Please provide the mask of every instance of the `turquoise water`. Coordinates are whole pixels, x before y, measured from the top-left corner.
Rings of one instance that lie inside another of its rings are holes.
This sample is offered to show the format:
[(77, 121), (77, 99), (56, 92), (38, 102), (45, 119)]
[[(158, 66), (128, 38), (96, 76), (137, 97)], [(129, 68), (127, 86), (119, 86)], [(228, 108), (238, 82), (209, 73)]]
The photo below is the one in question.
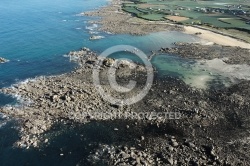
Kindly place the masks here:
[[(103, 33), (99, 33), (107, 38), (95, 41), (88, 40), (90, 36), (89, 31), (86, 27), (91, 27), (92, 25), (86, 22), (94, 18), (79, 16), (78, 14), (85, 11), (92, 10), (108, 3), (102, 0), (76, 0), (72, 1), (68, 0), (60, 0), (50, 1), (46, 0), (42, 1), (34, 0), (14, 1), (1, 0), (0, 5), (0, 56), (10, 60), (10, 63), (0, 64), (0, 88), (5, 87), (17, 82), (22, 81), (28, 78), (33, 78), (42, 75), (51, 75), (64, 73), (73, 69), (76, 65), (68, 61), (68, 59), (62, 56), (72, 50), (77, 50), (82, 47), (86, 46), (98, 52), (101, 52), (110, 47), (119, 44), (127, 44), (137, 47), (145, 52), (145, 53), (150, 54), (149, 50), (156, 50), (162, 47), (168, 46), (175, 41), (194, 41), (194, 38), (177, 32), (165, 33), (157, 33), (145, 36), (113, 35)], [(2, 103), (2, 95), (0, 95), (0, 105), (6, 104), (6, 101)]]
[[(99, 53), (112, 46), (120, 44), (125, 44), (134, 46), (140, 49), (150, 56), (150, 50), (157, 50), (163, 47), (171, 46), (171, 43), (180, 41), (189, 42), (199, 41), (196, 37), (177, 32), (167, 32), (155, 33), (145, 36), (115, 35), (101, 32), (98, 33), (106, 38), (93, 41), (88, 40), (90, 36), (89, 31), (98, 31), (96, 27), (87, 22), (95, 18), (81, 16), (77, 15), (82, 12), (95, 9), (108, 3), (107, 1), (99, 0), (37, 0), (25, 0), (21, 1), (15, 0), (0, 0), (0, 56), (10, 60), (10, 62), (4, 64), (0, 64), (0, 88), (6, 87), (29, 78), (44, 75), (54, 75), (64, 73), (73, 70), (77, 65), (69, 62), (69, 59), (63, 56), (72, 50), (77, 50), (85, 46)], [(102, 124), (98, 127), (94, 124), (87, 125), (80, 130), (90, 140), (83, 141), (74, 135), (75, 129), (70, 133), (66, 133), (61, 137), (55, 138), (54, 143), (50, 146), (41, 150), (33, 150), (13, 149), (12, 145), (18, 137), (16, 129), (12, 127), (17, 125), (13, 122), (9, 121), (5, 124), (6, 120), (0, 117), (0, 165), (76, 165), (92, 149), (88, 149), (87, 144), (93, 142), (91, 139), (94, 139), (94, 142), (112, 140), (112, 136), (105, 137), (106, 134), (113, 131), (112, 124), (106, 126)], [(185, 70), (189, 70), (188, 66), (190, 62), (170, 56), (163, 55), (153, 58), (153, 64), (163, 73), (182, 77), (181, 76), (185, 75)], [(11, 97), (0, 94), (0, 106), (16, 102)], [(68, 151), (74, 151), (73, 155), (66, 155), (60, 158), (60, 148), (63, 146)], [(121, 53), (114, 56), (118, 57), (127, 57), (132, 59), (136, 59), (133, 55)], [(100, 132), (111, 126), (107, 132), (96, 137), (96, 133)], [(65, 138), (73, 138), (73, 141)], [(116, 138), (115, 140), (121, 140), (121, 138)], [(183, 69), (178, 72), (178, 68)], [(54, 129), (59, 131), (62, 129)], [(104, 140), (99, 138), (106, 138)]]

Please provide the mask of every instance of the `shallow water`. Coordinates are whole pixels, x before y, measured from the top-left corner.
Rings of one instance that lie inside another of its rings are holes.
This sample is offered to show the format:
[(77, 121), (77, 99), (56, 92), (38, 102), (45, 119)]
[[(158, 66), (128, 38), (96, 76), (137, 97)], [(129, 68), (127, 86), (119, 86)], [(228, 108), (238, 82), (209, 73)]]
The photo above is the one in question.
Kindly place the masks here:
[(160, 54), (162, 55), (158, 55), (153, 58), (153, 63), (157, 68), (160, 74), (160, 76), (173, 76), (173, 77), (177, 76), (183, 80), (186, 83), (194, 87), (204, 89), (208, 87), (208, 83), (214, 79), (214, 77), (209, 74), (209, 71), (202, 70), (202, 68), (198, 68), (195, 61), (191, 60), (184, 59), (180, 57), (172, 55)]
[[(115, 35), (105, 33), (97, 31), (98, 25), (89, 24), (88, 21), (95, 18), (79, 16), (79, 13), (97, 8), (106, 4), (106, 1), (98, 0), (77, 0), (71, 1), (67, 0), (59, 1), (60, 0), (52, 1), (36, 1), (26, 0), (21, 2), (16, 0), (12, 1), (4, 0), (0, 2), (0, 20), (1, 24), (0, 31), (0, 56), (10, 60), (10, 62), (0, 65), (0, 88), (5, 87), (20, 81), (42, 75), (52, 75), (64, 73), (72, 70), (76, 65), (68, 61), (63, 55), (72, 50), (77, 50), (84, 46), (88, 47), (100, 53), (111, 46), (122, 44), (135, 46), (149, 55), (151, 50), (157, 50), (163, 47), (169, 46), (174, 42), (182, 41), (193, 42), (198, 40), (196, 37), (177, 32), (168, 32), (155, 33), (145, 36)], [(89, 31), (98, 33), (105, 38), (100, 40), (89, 40), (91, 35)], [(3, 102), (3, 94), (0, 97), (0, 104), (7, 104)], [(117, 54), (116, 57), (125, 57), (129, 55)]]
[[(185, 34), (178, 32), (166, 32), (154, 33), (144, 36), (115, 35), (97, 31), (99, 25), (92, 25), (87, 22), (93, 18), (78, 15), (79, 13), (97, 8), (108, 3), (102, 0), (56, 0), (52, 1), (46, 0), (41, 1), (35, 0), (26, 0), (22, 1), (14, 0), (2, 0), (0, 3), (0, 56), (10, 60), (10, 62), (0, 65), (0, 88), (10, 86), (15, 83), (39, 76), (44, 75), (54, 75), (64, 73), (73, 70), (76, 64), (69, 62), (69, 59), (63, 56), (72, 50), (77, 50), (85, 46), (99, 53), (112, 46), (119, 45), (129, 45), (134, 46), (141, 50), (149, 56), (152, 50), (158, 50), (162, 47), (169, 47), (174, 42), (196, 42), (200, 40), (195, 36)], [(1, 118), (0, 121), (1, 126), (0, 129), (0, 165), (74, 165), (91, 150), (87, 146), (90, 140), (84, 142), (76, 134), (79, 132), (78, 128), (56, 137), (52, 145), (39, 151), (35, 150), (28, 151), (21, 149), (13, 149), (12, 144), (18, 139), (17, 130), (12, 126), (17, 126), (15, 122), (6, 120)], [(192, 76), (207, 76), (209, 72), (200, 72), (200, 69), (192, 68), (193, 62), (185, 60), (175, 56), (165, 54), (153, 57), (152, 62), (156, 67), (161, 75), (171, 75), (189, 81), (195, 80)], [(97, 142), (111, 139), (113, 124), (106, 125), (93, 123), (83, 127), (82, 132), (88, 139), (92, 139)], [(0, 93), (0, 106), (15, 103), (15, 99)], [(124, 52), (113, 55), (117, 58), (126, 57), (135, 60), (139, 60), (133, 55)], [(88, 40), (92, 35), (90, 32), (106, 37), (100, 40)], [(71, 155), (66, 155), (60, 158), (60, 147), (67, 149), (65, 153), (69, 153), (70, 150), (75, 152)], [(115, 142), (123, 139), (113, 134)], [(54, 129), (55, 133), (62, 129)], [(106, 133), (100, 135), (96, 135), (96, 133)]]

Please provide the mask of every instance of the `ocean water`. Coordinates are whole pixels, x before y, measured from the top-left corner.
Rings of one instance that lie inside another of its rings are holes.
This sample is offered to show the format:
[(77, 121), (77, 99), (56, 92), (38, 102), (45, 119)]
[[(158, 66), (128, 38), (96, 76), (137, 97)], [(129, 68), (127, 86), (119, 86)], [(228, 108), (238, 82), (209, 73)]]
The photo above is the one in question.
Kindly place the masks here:
[(63, 73), (72, 70), (75, 66), (75, 64), (71, 63), (65, 58), (62, 55), (72, 50), (81, 48), (84, 44), (84, 38), (87, 38), (88, 33), (85, 33), (85, 23), (89, 18), (79, 16), (78, 14), (87, 10), (91, 10), (104, 5), (108, 2), (100, 0), (52, 0), (54, 1), (45, 0), (41, 1), (37, 0), (26, 0), (22, 1), (14, 0), (10, 1), (6, 0), (0, 0), (0, 56), (10, 60), (10, 62), (0, 65), (0, 87), (10, 86), (12, 84), (29, 78), (33, 78), (40, 75), (50, 75)]
[[(10, 86), (15, 83), (39, 76), (44, 75), (54, 75), (64, 73), (73, 70), (77, 65), (70, 62), (64, 55), (73, 50), (77, 50), (84, 46), (89, 48), (99, 53), (110, 47), (122, 44), (134, 46), (142, 50), (149, 56), (152, 50), (158, 50), (162, 47), (168, 47), (174, 42), (196, 42), (200, 40), (196, 37), (178, 32), (166, 32), (154, 33), (144, 36), (116, 35), (102, 32), (98, 32), (98, 25), (88, 23), (89, 20), (98, 19), (78, 15), (85, 11), (93, 10), (109, 3), (103, 0), (25, 0), (21, 1), (17, 0), (0, 0), (0, 56), (10, 60), (10, 62), (4, 64), (0, 64), (0, 88)], [(14, 120), (9, 119), (0, 115), (0, 166), (5, 165), (75, 165), (81, 161), (84, 161), (85, 156), (95, 147), (87, 146), (90, 144), (107, 143), (111, 143), (119, 141), (126, 141), (121, 133), (120, 137), (114, 133), (112, 126), (119, 125), (120, 122), (104, 123), (93, 123), (83, 126), (74, 127), (69, 129), (65, 126), (59, 126), (52, 131), (51, 136), (56, 134), (52, 132), (60, 133), (52, 141), (50, 145), (39, 150), (35, 149), (28, 150), (12, 148), (13, 143), (18, 139), (17, 124)], [(187, 79), (194, 73), (198, 74), (200, 73), (190, 67), (193, 61), (187, 61), (172, 55), (164, 55), (155, 56), (152, 60), (153, 65), (164, 75), (170, 75)], [(12, 104), (16, 102), (12, 97), (0, 94), (0, 106), (8, 104)], [(136, 60), (134, 55), (123, 53), (119, 53), (115, 55), (116, 58), (125, 57)], [(89, 32), (105, 37), (103, 39), (97, 40), (88, 40), (93, 35)], [(83, 140), (79, 135), (84, 134), (86, 138)], [(63, 157), (59, 157), (62, 150), (65, 155)]]
[[(14, 0), (10, 1), (4, 0), (0, 0), (0, 56), (10, 60), (10, 62), (0, 65), (0, 88), (5, 87), (17, 82), (43, 75), (52, 75), (64, 73), (73, 69), (77, 65), (68, 61), (68, 59), (62, 56), (72, 50), (77, 50), (84, 46), (88, 47), (98, 52), (101, 52), (112, 46), (120, 44), (127, 44), (137, 47), (149, 55), (151, 50), (156, 50), (162, 47), (169, 46), (172, 42), (179, 41), (196, 41), (195, 37), (193, 37), (176, 32), (167, 33), (165, 32), (152, 34), (145, 36), (113, 35), (101, 32), (97, 35), (104, 35), (104, 39), (94, 41), (90, 41), (90, 31), (96, 32), (99, 26), (86, 23), (94, 18), (79, 16), (79, 13), (86, 11), (93, 10), (108, 3), (107, 1), (99, 0), (76, 0), (72, 1), (66, 0), (60, 0), (51, 1), (45, 0), (41, 1), (35, 0), (26, 0), (22, 1)], [(10, 98), (3, 99), (4, 95), (0, 95), (0, 105), (6, 104), (6, 101), (13, 102)]]

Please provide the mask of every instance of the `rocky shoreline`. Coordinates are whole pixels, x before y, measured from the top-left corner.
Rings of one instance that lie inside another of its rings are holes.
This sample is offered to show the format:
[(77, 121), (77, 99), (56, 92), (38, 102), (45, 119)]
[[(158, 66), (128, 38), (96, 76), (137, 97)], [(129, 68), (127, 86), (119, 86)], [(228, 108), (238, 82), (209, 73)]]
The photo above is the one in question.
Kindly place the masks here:
[[(23, 126), (21, 129), (21, 141), (16, 144), (21, 147), (38, 146), (38, 138), (40, 134), (50, 129), (53, 123), (57, 122), (60, 119), (66, 119), (81, 123), (85, 123), (91, 120), (110, 120), (99, 117), (91, 117), (95, 112), (102, 111), (107, 114), (111, 113), (114, 111), (120, 110), (122, 115), (125, 111), (129, 111), (129, 109), (123, 110), (117, 106), (109, 104), (108, 102), (103, 101), (92, 82), (92, 72), (93, 68), (97, 62), (97, 58), (96, 54), (92, 52), (86, 48), (75, 52), (70, 52), (71, 59), (78, 62), (81, 66), (76, 70), (69, 73), (58, 76), (50, 77), (41, 77), (30, 81), (26, 84), (15, 85), (9, 88), (5, 88), (0, 90), (2, 93), (22, 96), (22, 102), (23, 106), (21, 108), (9, 107), (1, 108), (1, 112), (23, 120)], [(114, 61), (113, 59), (108, 59), (108, 60), (104, 62), (103, 71), (105, 72), (100, 74), (107, 75), (105, 67), (109, 67)], [(126, 75), (126, 64), (120, 64), (124, 67), (120, 67), (121, 76)], [(138, 76), (142, 69), (139, 65), (137, 69)], [(109, 90), (110, 86), (105, 88)]]
[(9, 61), (10, 60), (8, 60), (4, 58), (0, 57), (0, 63), (5, 63)]
[(200, 60), (211, 60), (216, 58), (221, 59), (223, 59), (224, 62), (228, 64), (243, 64), (250, 65), (250, 58), (249, 53), (250, 55), (250, 50), (245, 48), (227, 46), (215, 45), (203, 45), (195, 43), (174, 43), (174, 47), (161, 48), (158, 53), (168, 53), (172, 54), (186, 58)]
[[(133, 91), (126, 93), (120, 93), (112, 89), (107, 78), (110, 67), (114, 66), (115, 60), (110, 58), (105, 59), (101, 65), (96, 53), (87, 48), (82, 48), (81, 50), (68, 53), (70, 60), (75, 61), (80, 66), (72, 72), (56, 76), (41, 77), (6, 88), (0, 89), (0, 93), (22, 96), (21, 105), (17, 107), (11, 106), (1, 107), (0, 112), (19, 120), (20, 127), (19, 132), (20, 139), (14, 145), (19, 148), (39, 148), (43, 146), (48, 146), (52, 138), (48, 137), (45, 133), (58, 123), (83, 124), (94, 122), (111, 123), (114, 131), (123, 136), (131, 138), (130, 142), (117, 142), (113, 144), (98, 144), (98, 148), (94, 148), (87, 158), (82, 159), (78, 165), (132, 165), (232, 165), (250, 165), (250, 117), (250, 81), (243, 80), (239, 83), (228, 88), (203, 90), (190, 87), (178, 78), (168, 77), (163, 78), (158, 76), (154, 70), (154, 82), (147, 96), (137, 103), (129, 106), (116, 104), (111, 104), (103, 99), (93, 83), (93, 69), (100, 68), (100, 76), (101, 84), (105, 91), (118, 98), (125, 98), (133, 96), (144, 87), (146, 76), (146, 71), (143, 65), (125, 61), (116, 66), (116, 77), (120, 85), (127, 85), (130, 80), (134, 80), (138, 83)], [(121, 11), (120, 6), (121, 1), (113, 1), (112, 5), (93, 12), (86, 12), (85, 15), (94, 16), (100, 16), (104, 18), (96, 23), (102, 24), (101, 30), (114, 33), (126, 33), (136, 35), (141, 35), (152, 32), (166, 30), (182, 30), (182, 28), (168, 25), (145, 22), (139, 24), (131, 22), (132, 16)], [(211, 46), (203, 46), (196, 44), (176, 43), (174, 48), (162, 48), (158, 53), (167, 53), (179, 55), (186, 58), (199, 59), (206, 59), (223, 58), (227, 64), (250, 64), (249, 50), (235, 47), (227, 47), (215, 45)], [(165, 117), (137, 116), (142, 113), (157, 113), (170, 115)]]
[[(8, 107), (0, 108), (0, 112), (15, 118), (20, 119), (20, 139), (15, 145), (23, 148), (38, 147), (42, 144), (48, 144), (51, 140), (43, 134), (57, 123), (88, 123), (96, 120), (101, 122), (118, 120), (127, 122), (123, 127), (135, 134), (134, 143), (134, 147), (130, 145), (100, 145), (99, 149), (94, 149), (88, 160), (90, 164), (94, 165), (100, 161), (108, 165), (131, 165), (135, 164), (148, 165), (176, 165), (189, 164), (200, 165), (204, 164), (215, 165), (235, 165), (237, 164), (248, 165), (250, 160), (249, 151), (250, 147), (249, 140), (249, 124), (250, 120), (248, 111), (250, 108), (250, 82), (246, 81), (228, 88), (217, 90), (202, 90), (192, 88), (179, 79), (170, 77), (162, 78), (157, 78), (157, 73), (155, 73), (155, 79), (152, 87), (147, 96), (142, 100), (134, 105), (126, 106), (122, 106), (111, 104), (103, 100), (93, 84), (92, 77), (92, 71), (98, 63), (97, 55), (85, 47), (79, 51), (69, 53), (70, 59), (76, 61), (80, 64), (79, 68), (69, 73), (57, 76), (47, 77), (41, 77), (23, 84), (15, 85), (9, 88), (0, 89), (2, 93), (22, 96), (23, 101), (23, 105), (19, 107)], [(127, 84), (129, 80), (136, 80), (138, 84), (132, 92), (125, 94), (118, 93), (112, 89), (108, 83), (107, 76), (107, 72), (114, 62), (114, 59), (106, 59), (100, 66), (100, 73), (101, 83), (106, 92), (118, 97), (125, 98), (135, 94), (144, 86), (145, 76), (145, 68), (138, 64), (122, 63), (117, 68), (117, 79), (120, 84)], [(150, 117), (141, 118), (137, 116), (126, 117), (127, 113), (133, 114), (142, 112), (181, 113), (179, 118), (155, 118)], [(116, 114), (119, 112), (119, 116), (94, 116), (101, 113), (105, 115)], [(155, 134), (146, 132), (148, 128), (152, 128)], [(136, 66), (132, 71), (127, 65), (134, 65)], [(122, 129), (114, 127), (114, 131)]]
[(174, 25), (163, 23), (148, 21), (144, 20), (134, 17), (130, 14), (122, 11), (121, 6), (123, 2), (123, 1), (120, 0), (110, 1), (111, 4), (96, 11), (92, 11), (83, 13), (81, 14), (88, 16), (94, 16), (101, 17), (101, 20), (97, 21), (91, 21), (91, 23), (94, 23), (101, 24), (101, 26), (99, 30), (116, 34), (123, 34), (140, 35), (144, 35), (152, 32), (169, 31), (184, 31), (183, 27), (176, 25)]

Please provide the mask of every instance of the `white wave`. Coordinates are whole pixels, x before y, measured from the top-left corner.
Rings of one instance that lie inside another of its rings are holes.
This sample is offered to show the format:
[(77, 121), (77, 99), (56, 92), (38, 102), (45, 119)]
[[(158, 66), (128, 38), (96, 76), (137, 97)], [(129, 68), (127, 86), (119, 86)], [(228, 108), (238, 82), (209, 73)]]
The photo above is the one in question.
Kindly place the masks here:
[(67, 58), (71, 56), (70, 55), (66, 54), (65, 54), (62, 56)]
[(83, 29), (81, 28), (74, 28), (78, 30)]
[(76, 56), (68, 56), (70, 57), (70, 61), (76, 61), (80, 59), (80, 57)]
[(38, 77), (34, 78), (28, 78), (24, 80), (19, 82), (18, 84), (22, 84), (20, 85), (24, 84), (28, 84), (27, 83), (36, 81)]
[(4, 127), (7, 123), (5, 120), (4, 122), (0, 122), (0, 128)]
[(0, 128), (4, 127), (7, 123), (9, 121), (9, 117), (4, 114), (0, 113)]
[[(18, 87), (22, 85), (28, 84), (30, 82), (34, 82), (38, 80), (43, 79), (46, 77), (49, 77), (47, 76), (38, 76), (34, 78), (28, 78), (24, 80), (21, 80), (15, 79), (16, 83), (12, 84), (9, 88), (16, 89), (16, 87)], [(17, 97), (15, 96), (14, 96), (15, 98)]]
[(83, 12), (81, 13), (74, 15), (76, 16), (84, 16), (86, 14)]
[(96, 40), (106, 38), (103, 36), (92, 36), (91, 35), (90, 40)]
[(18, 100), (18, 101), (22, 101), (23, 99), (21, 95), (16, 94), (12, 96)]
[(89, 31), (89, 34), (99, 34), (99, 32), (95, 31)]
[(0, 113), (0, 118), (3, 119), (7, 119), (8, 117), (8, 116), (2, 113)]
[(99, 26), (96, 24), (91, 25), (93, 26), (86, 26), (85, 28), (92, 31), (93, 30), (97, 28)]

